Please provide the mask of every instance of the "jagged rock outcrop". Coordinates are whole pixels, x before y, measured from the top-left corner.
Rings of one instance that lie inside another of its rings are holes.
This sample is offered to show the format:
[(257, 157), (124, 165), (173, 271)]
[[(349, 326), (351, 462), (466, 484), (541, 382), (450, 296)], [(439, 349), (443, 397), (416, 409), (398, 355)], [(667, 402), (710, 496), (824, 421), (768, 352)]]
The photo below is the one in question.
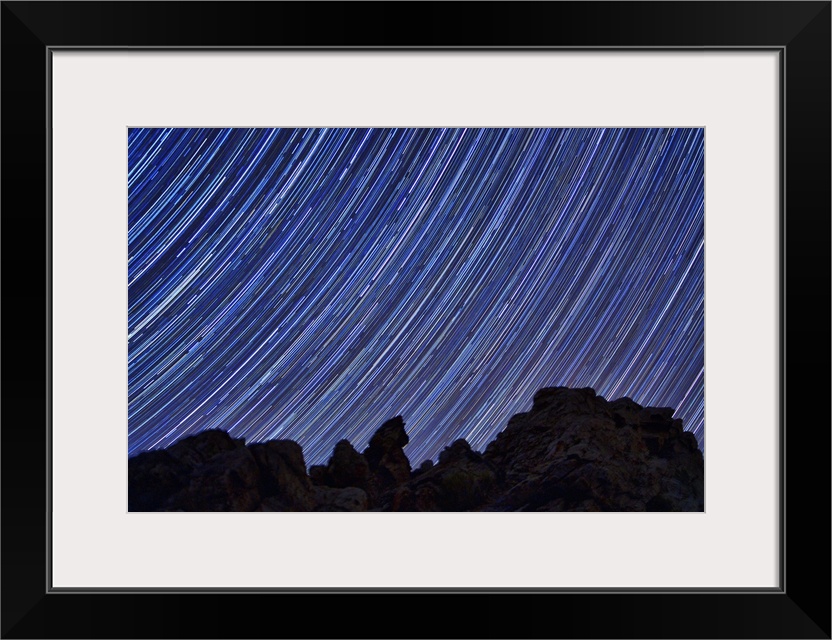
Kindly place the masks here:
[(279, 511), (310, 511), (316, 504), (312, 483), (306, 472), (306, 467), (301, 446), (295, 442), (288, 440), (274, 440), (263, 443), (252, 444), (249, 447), (259, 468), (259, 480), (258, 491), (263, 498), (260, 510)]
[(242, 439), (234, 439), (221, 430), (209, 430), (185, 438), (166, 450), (146, 452), (128, 460), (128, 510), (136, 511), (310, 511), (316, 504), (312, 484), (307, 474), (301, 447), (293, 441), (278, 440), (246, 446)]
[(130, 511), (193, 511), (248, 510), (251, 505), (259, 503), (258, 496), (249, 494), (256, 489), (256, 466), (243, 440), (235, 440), (221, 430), (209, 430), (183, 439), (165, 450), (147, 452), (128, 460), (128, 507)]
[(704, 463), (693, 434), (683, 431), (681, 420), (672, 419), (673, 410), (665, 408), (644, 408), (627, 398), (608, 403), (592, 389), (546, 388), (535, 394), (532, 411), (512, 416), (508, 426), (485, 450), (483, 457), (500, 470), (504, 494), (487, 508), (497, 510), (587, 511), (702, 511), (704, 506)]
[(327, 466), (314, 466), (310, 468), (310, 475), (315, 484), (334, 488), (357, 487), (366, 491), (369, 485), (371, 472), (367, 458), (359, 453), (347, 440), (341, 440), (336, 444)]
[(702, 511), (704, 507), (704, 461), (693, 434), (685, 432), (670, 408), (643, 407), (626, 397), (609, 402), (591, 390), (554, 387), (538, 391), (530, 411), (513, 416), (506, 427), (480, 454), (461, 438), (442, 450), (436, 463), (427, 459), (413, 472), (403, 448), (410, 442), (401, 415), (384, 422), (361, 454), (346, 439), (337, 443), (327, 464), (314, 466), (307, 472), (301, 447), (293, 441), (278, 440), (250, 445), (214, 429), (184, 439), (165, 450), (145, 452), (129, 460), (129, 511), (636, 511)]
[(410, 442), (404, 427), (404, 422), (402, 416), (397, 416), (386, 422), (376, 431), (363, 455), (367, 462), (372, 475), (376, 476), (379, 484), (385, 486), (400, 483), (409, 479), (411, 470), (410, 463), (402, 448)]
[(468, 442), (463, 439), (459, 439), (443, 450), (439, 455), (438, 464), (426, 467), (404, 486), (405, 491), (400, 491), (400, 498), (395, 510), (438, 511), (464, 511), (475, 510), (488, 502), (498, 489), (497, 470), (478, 453), (472, 450)]
[(189, 484), (171, 499), (170, 507), (187, 511), (253, 511), (261, 502), (258, 489), (259, 479), (259, 469), (252, 453), (244, 446), (232, 450), (219, 453), (193, 470)]

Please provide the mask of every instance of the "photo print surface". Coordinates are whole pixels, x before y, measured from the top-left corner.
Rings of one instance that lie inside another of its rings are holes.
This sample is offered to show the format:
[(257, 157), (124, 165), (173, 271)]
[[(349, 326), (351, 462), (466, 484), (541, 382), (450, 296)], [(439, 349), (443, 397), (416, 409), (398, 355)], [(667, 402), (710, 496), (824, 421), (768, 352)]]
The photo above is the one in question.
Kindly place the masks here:
[(704, 128), (383, 128), (130, 128), (128, 135), (128, 486), (130, 511), (702, 511), (704, 502)]

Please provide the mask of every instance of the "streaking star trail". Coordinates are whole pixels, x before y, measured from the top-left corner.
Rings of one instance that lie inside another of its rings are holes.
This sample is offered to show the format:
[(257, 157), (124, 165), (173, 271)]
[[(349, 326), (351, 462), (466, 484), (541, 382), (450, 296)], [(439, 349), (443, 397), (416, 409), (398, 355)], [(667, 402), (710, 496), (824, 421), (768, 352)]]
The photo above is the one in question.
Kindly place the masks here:
[(128, 455), (162, 447), (206, 429), (219, 428), (252, 442), (281, 438), (301, 443), (308, 465), (326, 462), (336, 442), (346, 438), (361, 451), (385, 419), (402, 414), (411, 441), (405, 450), (415, 467), (460, 437), (481, 451), (516, 413), (530, 409), (533, 393), (545, 386), (592, 387), (609, 399), (627, 396), (644, 405), (673, 407), (704, 447), (704, 129), (247, 129), (133, 128), (128, 130)]

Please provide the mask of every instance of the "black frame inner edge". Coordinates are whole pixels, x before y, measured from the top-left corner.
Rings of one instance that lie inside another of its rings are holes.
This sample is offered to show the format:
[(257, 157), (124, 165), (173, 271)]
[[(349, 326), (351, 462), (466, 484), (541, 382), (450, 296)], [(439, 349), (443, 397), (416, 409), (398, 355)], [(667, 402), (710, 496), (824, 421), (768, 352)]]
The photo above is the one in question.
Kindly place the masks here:
[[(780, 322), (778, 327), (781, 376), (779, 409), (780, 439), (779, 465), (780, 469), (779, 562), (779, 586), (747, 588), (742, 587), (666, 588), (660, 587), (606, 588), (602, 587), (570, 588), (557, 587), (547, 588), (529, 587), (501, 588), (497, 587), (471, 588), (360, 587), (352, 588), (309, 587), (299, 588), (276, 587), (272, 588), (217, 588), (213, 587), (149, 588), (116, 587), (96, 588), (53, 587), (51, 543), (47, 545), (47, 592), (55, 594), (143, 594), (195, 594), (204, 593), (227, 594), (262, 593), (379, 594), (405, 593), (506, 594), (543, 594), (547, 593), (598, 594), (779, 594), (785, 592), (785, 491), (784, 482), (785, 454), (785, 405), (784, 334), (785, 285), (783, 257), (785, 252), (785, 46), (694, 47), (684, 46), (626, 47), (520, 46), (502, 47), (327, 47), (323, 46), (219, 47), (100, 46), (56, 46), (47, 48), (47, 109), (49, 128), (47, 137), (48, 167), (48, 254), (51, 258), (52, 200), (51, 175), (52, 146), (51, 142), (52, 108), (51, 96), (52, 52), (66, 50), (78, 51), (127, 50), (158, 51), (299, 51), (425, 51), (455, 51), (459, 50), (494, 51), (581, 51), (601, 49), (626, 52), (639, 51), (707, 52), (716, 51), (763, 51), (778, 52), (779, 86), (779, 173), (781, 185), (778, 196), (780, 236), (778, 249), (780, 256), (779, 272)], [(51, 396), (51, 343), (49, 339), (47, 359), (49, 394), (47, 432), (48, 472), (51, 468), (52, 433)], [(47, 325), (51, 339), (51, 259), (47, 275), (49, 296)], [(47, 493), (47, 541), (51, 541), (51, 491)]]

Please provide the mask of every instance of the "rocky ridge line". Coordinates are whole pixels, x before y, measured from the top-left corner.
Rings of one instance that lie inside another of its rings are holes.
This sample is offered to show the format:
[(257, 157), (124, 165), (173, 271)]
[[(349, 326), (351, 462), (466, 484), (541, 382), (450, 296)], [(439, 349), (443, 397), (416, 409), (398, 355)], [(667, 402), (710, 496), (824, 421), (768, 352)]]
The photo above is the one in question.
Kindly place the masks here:
[(642, 407), (627, 397), (609, 402), (590, 389), (555, 387), (537, 391), (531, 411), (515, 415), (483, 452), (474, 451), (463, 438), (452, 443), (441, 452), (435, 465), (430, 459), (413, 471), (404, 450), (409, 440), (401, 415), (384, 422), (361, 454), (345, 439), (337, 443), (327, 464), (306, 468), (301, 446), (291, 440), (276, 440), (248, 445), (220, 430), (209, 430), (186, 438), (163, 450), (147, 451), (128, 460), (129, 511), (704, 511), (704, 459), (693, 434), (685, 431), (671, 408)]

